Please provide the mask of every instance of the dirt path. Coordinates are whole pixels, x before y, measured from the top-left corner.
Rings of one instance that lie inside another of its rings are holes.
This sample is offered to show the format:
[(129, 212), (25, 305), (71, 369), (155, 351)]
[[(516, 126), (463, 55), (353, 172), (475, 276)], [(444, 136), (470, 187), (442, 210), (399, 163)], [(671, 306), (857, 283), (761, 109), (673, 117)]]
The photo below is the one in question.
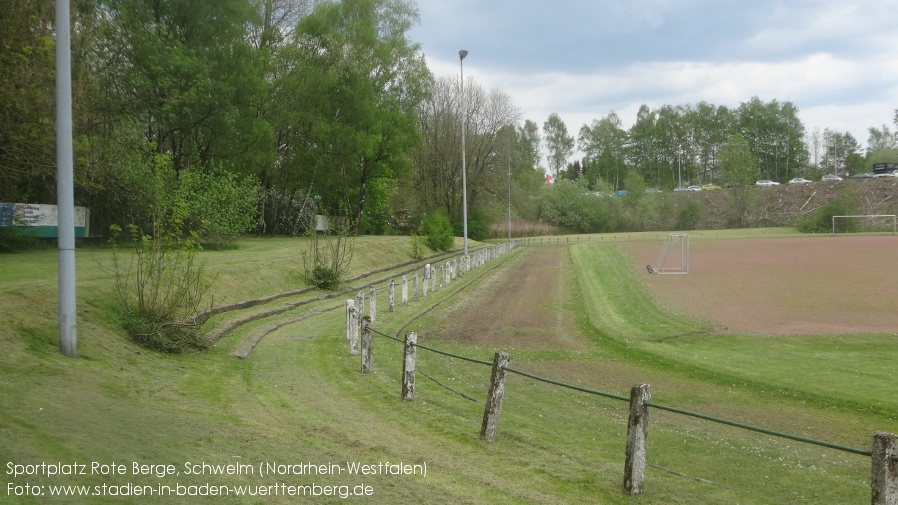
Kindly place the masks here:
[(574, 317), (570, 307), (572, 282), (566, 247), (529, 247), (505, 267), (490, 275), (468, 295), (440, 312), (444, 325), (429, 332), (429, 337), (458, 340), (481, 346), (494, 346), (503, 348), (572, 349), (584, 349), (590, 344), (573, 326)]

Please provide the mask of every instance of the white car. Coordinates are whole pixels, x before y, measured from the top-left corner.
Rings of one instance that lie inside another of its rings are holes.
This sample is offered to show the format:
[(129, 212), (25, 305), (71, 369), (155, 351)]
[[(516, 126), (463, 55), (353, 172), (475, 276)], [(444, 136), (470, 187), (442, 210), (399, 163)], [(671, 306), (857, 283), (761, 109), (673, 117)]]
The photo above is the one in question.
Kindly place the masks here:
[(700, 186), (692, 185), (694, 186), (688, 186), (687, 189), (689, 191), (702, 191), (702, 187)]
[(802, 178), (794, 178), (789, 181), (789, 184), (808, 184), (812, 182), (812, 181)]
[(781, 184), (779, 183), (774, 181), (768, 180), (760, 180), (755, 183), (756, 186), (776, 186)]
[(835, 175), (829, 174), (827, 174), (823, 176), (821, 180), (824, 181), (842, 181), (842, 178)]
[(874, 174), (872, 177), (877, 178), (898, 177), (898, 171), (892, 171), (890, 172), (886, 172)]

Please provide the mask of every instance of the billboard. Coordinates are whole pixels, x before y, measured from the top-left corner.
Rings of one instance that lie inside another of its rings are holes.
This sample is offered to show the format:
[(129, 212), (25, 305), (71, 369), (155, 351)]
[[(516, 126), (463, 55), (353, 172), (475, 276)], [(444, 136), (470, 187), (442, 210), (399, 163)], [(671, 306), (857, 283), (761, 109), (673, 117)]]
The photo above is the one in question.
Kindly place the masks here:
[[(57, 205), (12, 203), (0, 203), (0, 226), (14, 226), (21, 229), (23, 233), (31, 236), (45, 238), (58, 238), (58, 212)], [(89, 210), (84, 207), (75, 207), (74, 219), (75, 225), (75, 236), (81, 238), (89, 236)]]

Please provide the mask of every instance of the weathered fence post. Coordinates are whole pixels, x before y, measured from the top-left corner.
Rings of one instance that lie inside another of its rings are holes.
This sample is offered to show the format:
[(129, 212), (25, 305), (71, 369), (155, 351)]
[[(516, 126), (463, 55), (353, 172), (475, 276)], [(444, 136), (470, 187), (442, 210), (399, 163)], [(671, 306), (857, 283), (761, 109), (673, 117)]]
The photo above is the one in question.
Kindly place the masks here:
[(481, 438), (487, 441), (492, 441), (496, 434), (504, 395), (505, 385), (505, 367), (509, 361), (509, 354), (500, 351), (495, 353), (490, 385), (481, 428)]
[(413, 300), (417, 302), (419, 299), (419, 276), (417, 271), (416, 271), (413, 278)]
[(643, 384), (631, 387), (630, 408), (627, 437), (624, 478), (624, 489), (630, 496), (642, 493), (644, 484), (646, 464), (646, 450), (649, 422), (649, 412), (645, 404), (651, 397), (651, 385)]
[(352, 333), (351, 331), (352, 325), (351, 320), (353, 316), (355, 302), (351, 299), (346, 300), (346, 340), (350, 342)]
[(401, 302), (402, 306), (408, 306), (408, 279), (406, 275), (403, 275), (402, 285), (401, 290)]
[(350, 355), (354, 355), (358, 354), (358, 335), (359, 331), (358, 322), (358, 313), (355, 308), (351, 308), (350, 320), (349, 337), (349, 345)]
[(369, 299), (369, 315), (372, 322), (376, 320), (376, 288), (373, 284), (370, 286)]
[(361, 373), (369, 373), (371, 369), (371, 320), (370, 316), (364, 316), (361, 321)]
[(389, 298), (388, 302), (389, 306), (389, 311), (394, 313), (395, 309), (395, 281), (391, 279), (389, 287)]
[(882, 431), (878, 431), (873, 434), (872, 442), (871, 505), (898, 505), (898, 463), (893, 458), (898, 457), (898, 437), (894, 434)]
[(411, 401), (414, 399), (415, 381), (416, 355), (416, 350), (417, 334), (413, 332), (406, 333), (404, 348), (403, 374), (402, 385), (402, 400), (407, 401)]
[(365, 296), (363, 291), (359, 290), (357, 294), (357, 307), (356, 305), (357, 313), (357, 317), (360, 318), (365, 315), (364, 303), (365, 301)]

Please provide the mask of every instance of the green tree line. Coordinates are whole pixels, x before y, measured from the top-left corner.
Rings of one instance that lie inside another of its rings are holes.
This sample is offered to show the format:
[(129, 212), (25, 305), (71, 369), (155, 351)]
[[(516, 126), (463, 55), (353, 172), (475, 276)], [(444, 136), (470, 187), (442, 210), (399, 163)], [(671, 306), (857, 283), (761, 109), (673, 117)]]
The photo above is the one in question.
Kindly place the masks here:
[[(866, 154), (849, 133), (804, 128), (794, 103), (753, 98), (734, 108), (709, 104), (642, 106), (628, 130), (614, 111), (581, 127), (575, 140), (556, 113), (541, 126), (530, 120), (503, 90), (486, 90), (470, 78), (461, 84), (457, 76), (434, 77), (427, 66), (420, 46), (407, 35), (420, 18), (414, 0), (71, 0), (76, 204), (91, 208), (93, 230), (133, 224), (150, 229), (160, 167), (166, 167), (174, 189), (193, 208), (184, 222), (201, 237), (213, 238), (236, 228), (261, 234), (303, 234), (315, 214), (345, 217), (354, 233), (384, 233), (390, 224), (413, 232), (430, 213), (445, 215), (460, 235), (463, 191), (467, 191), (470, 234), (477, 238), (510, 207), (515, 218), (546, 221), (569, 228), (595, 228), (599, 223), (622, 222), (611, 215), (570, 217), (571, 202), (544, 183), (543, 150), (551, 173), (560, 179), (583, 180), (588, 192), (643, 187), (670, 189), (680, 184), (725, 183), (735, 160), (750, 160), (759, 177), (782, 181), (819, 172), (858, 172), (874, 161), (895, 161), (896, 138), (886, 125), (871, 129)], [(0, 202), (55, 203), (55, 99), (53, 4), (44, 0), (1, 0), (0, 27)], [(627, 221), (638, 228), (645, 219), (643, 204), (635, 200)], [(213, 212), (225, 206), (252, 219), (222, 219)], [(465, 124), (466, 186), (462, 187), (462, 120)], [(734, 141), (741, 155), (722, 158)], [(575, 144), (584, 156), (569, 165)], [(744, 142), (751, 156), (741, 156)]]

